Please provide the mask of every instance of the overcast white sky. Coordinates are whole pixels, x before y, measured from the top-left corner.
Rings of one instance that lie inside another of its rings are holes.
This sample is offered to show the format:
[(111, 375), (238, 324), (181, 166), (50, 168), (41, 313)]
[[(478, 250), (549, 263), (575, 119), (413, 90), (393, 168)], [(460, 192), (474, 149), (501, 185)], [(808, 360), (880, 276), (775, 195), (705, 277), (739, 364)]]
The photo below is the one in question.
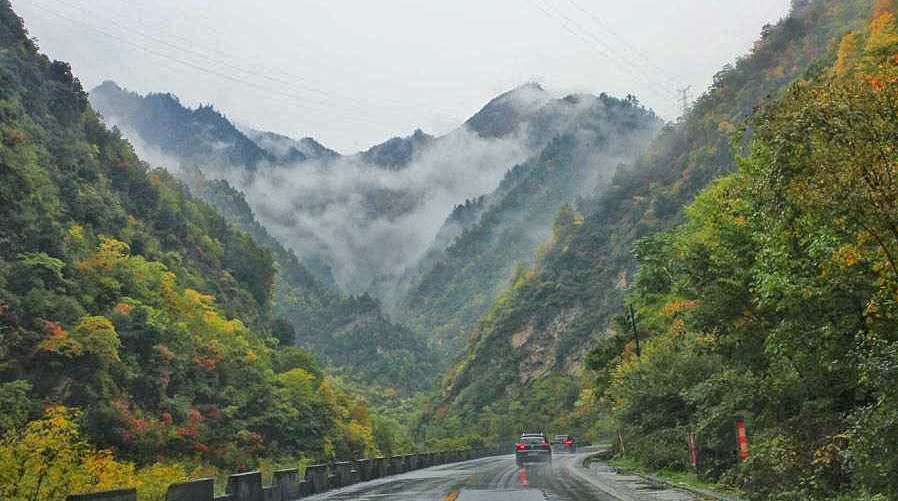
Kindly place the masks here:
[(496, 94), (535, 79), (554, 92), (633, 93), (668, 120), (678, 116), (677, 87), (693, 86), (693, 95), (705, 89), (718, 69), (749, 49), (765, 23), (778, 21), (788, 10), (789, 0), (13, 0), (13, 5), (48, 56), (70, 62), (88, 89), (108, 78), (138, 92), (167, 91), (179, 95), (186, 104), (212, 103), (235, 121), (297, 137), (312, 136), (347, 154), (397, 135), (405, 135), (419, 127), (430, 133), (445, 133), (460, 124)]

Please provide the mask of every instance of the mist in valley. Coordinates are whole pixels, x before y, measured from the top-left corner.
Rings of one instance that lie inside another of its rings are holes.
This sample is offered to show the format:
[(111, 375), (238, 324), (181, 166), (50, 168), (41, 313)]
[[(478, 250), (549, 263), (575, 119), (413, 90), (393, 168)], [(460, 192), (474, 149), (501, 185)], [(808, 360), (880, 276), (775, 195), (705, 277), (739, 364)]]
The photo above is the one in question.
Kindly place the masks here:
[[(517, 181), (508, 177), (515, 168), (538, 160), (548, 144), (564, 134), (572, 139), (568, 160), (576, 193), (567, 193), (557, 204), (592, 194), (623, 163), (630, 161), (658, 128), (631, 128), (627, 117), (610, 111), (613, 98), (580, 94), (559, 98), (533, 82), (497, 96), (466, 122), (445, 136), (432, 137), (419, 130), (406, 137), (394, 138), (355, 155), (341, 155), (310, 138), (300, 139), (239, 127), (209, 108), (185, 109), (174, 95), (139, 96), (108, 81), (92, 93), (92, 100), (110, 125), (117, 126), (149, 163), (165, 167), (190, 183), (198, 168), (206, 180), (221, 179), (243, 192), (257, 219), (327, 283), (333, 279), (339, 289), (350, 294), (369, 293), (395, 306), (414, 282), (464, 230), (477, 223), (478, 215), (462, 226), (450, 216), (459, 205), (482, 198), (482, 213), (501, 201)], [(540, 218), (531, 221), (526, 210), (515, 212), (503, 207), (503, 223), (524, 231), (529, 247), (549, 236), (549, 225)], [(161, 109), (170, 111), (191, 138), (182, 138), (159, 124), (174, 123), (167, 118), (146, 119)], [(235, 164), (234, 158), (251, 160)]]
[(260, 169), (251, 175), (238, 168), (208, 169), (207, 176), (224, 178), (244, 192), (261, 222), (276, 236), (303, 258), (324, 256), (331, 263), (338, 285), (344, 290), (355, 293), (378, 292), (378, 287), (418, 261), (429, 245), (455, 205), (494, 190), (507, 170), (533, 154), (519, 136), (497, 139), (484, 139), (465, 129), (459, 129), (441, 139), (401, 170), (389, 170), (366, 163), (357, 157), (345, 157), (323, 164), (317, 161)]

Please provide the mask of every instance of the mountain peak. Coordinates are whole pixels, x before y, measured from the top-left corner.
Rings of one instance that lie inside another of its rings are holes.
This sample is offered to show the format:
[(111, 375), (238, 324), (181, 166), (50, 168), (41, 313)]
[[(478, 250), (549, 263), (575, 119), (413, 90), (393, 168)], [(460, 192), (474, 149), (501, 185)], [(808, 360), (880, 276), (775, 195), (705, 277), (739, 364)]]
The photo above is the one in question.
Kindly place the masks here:
[[(173, 93), (151, 93), (142, 95), (123, 88), (111, 80), (107, 80), (91, 91), (88, 96), (94, 108), (107, 120), (118, 125), (124, 125), (138, 134), (143, 142), (156, 146), (164, 153), (187, 163), (195, 162), (208, 163), (214, 160), (222, 163), (254, 169), (262, 163), (273, 161), (272, 156), (244, 135), (220, 112), (211, 105), (203, 105), (193, 108), (185, 107)], [(183, 138), (192, 138), (189, 142)]]
[(521, 91), (525, 90), (532, 91), (545, 92), (545, 90), (540, 83), (534, 81), (528, 82), (510, 91), (511, 92)]
[(297, 140), (287, 136), (267, 131), (256, 130), (248, 127), (242, 127), (241, 131), (261, 148), (273, 155), (278, 163), (285, 165), (290, 165), (311, 160), (317, 160), (328, 162), (338, 158), (340, 154), (326, 147), (311, 137), (307, 137)]
[(361, 158), (365, 161), (381, 167), (397, 170), (404, 168), (413, 160), (416, 152), (430, 144), (436, 138), (426, 133), (422, 129), (418, 128), (410, 136), (404, 137), (394, 137), (383, 143), (372, 147), (361, 154)]
[(483, 108), (466, 122), (464, 126), (486, 138), (493, 138), (505, 136), (515, 131), (521, 123), (553, 98), (539, 83), (529, 82), (502, 94), (492, 100)]
[(118, 85), (115, 81), (111, 80), (105, 80), (91, 92), (108, 92), (110, 91), (120, 93), (124, 91), (122, 87)]

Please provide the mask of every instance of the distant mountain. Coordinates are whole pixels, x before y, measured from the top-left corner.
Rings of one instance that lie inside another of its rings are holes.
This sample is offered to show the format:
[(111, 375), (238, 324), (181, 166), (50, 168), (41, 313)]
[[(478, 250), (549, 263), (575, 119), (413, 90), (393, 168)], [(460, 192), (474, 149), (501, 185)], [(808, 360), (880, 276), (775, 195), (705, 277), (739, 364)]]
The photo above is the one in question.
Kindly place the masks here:
[[(298, 141), (272, 133), (249, 131), (245, 134), (210, 107), (191, 110), (183, 107), (176, 97), (165, 94), (153, 94), (143, 97), (124, 90), (108, 81), (96, 89), (90, 96), (105, 113), (140, 145), (155, 152), (163, 151), (164, 161), (177, 162), (172, 171), (189, 187), (191, 192), (211, 205), (230, 223), (249, 234), (258, 245), (270, 252), (277, 266), (274, 293), (274, 314), (289, 321), (292, 333), (284, 337), (316, 353), (334, 369), (345, 371), (350, 378), (369, 384), (409, 390), (426, 388), (436, 375), (439, 365), (425, 339), (389, 322), (375, 300), (338, 294), (326, 264), (311, 258), (302, 261), (262, 224), (244, 194), (225, 179), (209, 177), (209, 172), (217, 172), (223, 165), (242, 173), (257, 174), (256, 168), (264, 161), (270, 170), (289, 163), (286, 159), (291, 156), (320, 165), (338, 159), (339, 155), (309, 138)], [(159, 133), (166, 127), (189, 135), (171, 142), (171, 135)], [(211, 147), (211, 141), (223, 141), (230, 137), (232, 146)], [(225, 163), (248, 158), (264, 159), (255, 163), (235, 164)], [(146, 117), (157, 117), (159, 124)], [(254, 153), (248, 156), (239, 151)]]
[(182, 175), (192, 192), (215, 207), (226, 220), (250, 235), (259, 246), (269, 251), (276, 265), (272, 311), (274, 316), (290, 323), (290, 333), (282, 341), (295, 343), (316, 354), (333, 370), (343, 373), (350, 379), (364, 384), (397, 389), (404, 393), (428, 388), (444, 363), (439, 361), (425, 338), (391, 322), (382, 312), (378, 302), (367, 296), (354, 297), (341, 294), (332, 287), (322, 285), (291, 250), (287, 249), (258, 222), (244, 195), (222, 179), (206, 179), (198, 167), (192, 167)]
[(276, 157), (247, 137), (223, 115), (211, 106), (206, 105), (193, 109), (183, 106), (177, 97), (171, 94), (149, 94), (144, 96), (128, 91), (111, 81), (107, 81), (90, 91), (90, 102), (109, 124), (133, 131), (140, 136), (141, 142), (151, 145), (163, 153), (186, 163), (240, 165), (252, 170), (264, 163), (276, 163)]
[[(482, 305), (494, 298), (498, 286), (511, 272), (512, 260), (529, 258), (537, 243), (549, 234), (552, 212), (601, 183), (615, 162), (628, 160), (656, 128), (656, 120), (644, 111), (629, 116), (611, 103), (625, 102), (604, 96), (572, 95), (558, 100), (537, 84), (526, 84), (493, 99), (459, 128), (438, 138), (418, 130), (406, 137), (396, 137), (356, 155), (342, 157), (310, 140), (296, 140), (268, 132), (227, 128), (245, 138), (271, 162), (272, 168), (262, 169), (240, 163), (216, 169), (216, 162), (201, 162), (206, 177), (225, 179), (244, 194), (260, 223), (302, 261), (321, 280), (326, 282), (329, 268), (337, 285), (352, 294), (369, 293), (394, 309), (399, 307), (414, 315), (421, 313), (401, 307), (405, 290), (423, 292), (437, 282), (427, 275), (442, 253), (466, 229), (490, 209), (504, 213), (496, 222), (524, 215), (530, 219), (508, 235), (494, 235), (495, 250), (511, 260), (499, 259), (483, 271), (482, 281), (492, 284), (484, 290), (460, 288), (456, 293), (477, 292), (471, 299)], [(121, 125), (149, 147), (173, 152), (154, 132), (157, 127), (135, 118), (132, 111), (98, 105), (108, 117), (133, 117)], [(499, 206), (530, 171), (551, 173), (542, 182), (529, 182), (519, 190), (534, 189), (547, 199), (537, 205), (534, 199)], [(483, 197), (478, 207), (469, 206), (466, 212), (477, 212), (477, 216), (447, 220), (458, 204)], [(561, 168), (550, 167), (545, 151), (550, 144), (564, 145), (558, 155), (568, 155)], [(201, 126), (179, 127), (186, 134), (193, 133), (198, 144), (209, 141)], [(134, 95), (124, 92), (127, 98), (101, 100), (105, 103), (136, 108)], [(409, 317), (415, 327), (430, 333), (431, 320)], [(532, 202), (546, 213), (514, 213)], [(472, 323), (478, 308), (467, 311), (464, 326)], [(117, 86), (105, 85), (102, 95), (117, 93)], [(425, 295), (421, 308), (430, 308), (435, 299)], [(310, 167), (303, 169), (284, 168), (293, 161)], [(193, 114), (188, 110), (172, 114), (192, 120)], [(151, 110), (149, 117), (167, 117)]]
[(398, 170), (408, 166), (414, 159), (416, 154), (429, 147), (433, 142), (435, 138), (425, 133), (421, 129), (417, 129), (410, 137), (395, 137), (379, 145), (374, 146), (359, 155), (363, 162), (390, 169)]
[[(193, 109), (184, 106), (177, 97), (171, 94), (152, 93), (144, 96), (124, 89), (114, 82), (107, 81), (90, 91), (89, 98), (91, 103), (109, 125), (119, 127), (145, 157), (156, 164), (164, 166), (190, 184), (200, 165), (203, 177), (209, 177), (211, 171), (229, 170), (233, 175), (229, 184), (239, 185), (256, 174), (258, 168), (264, 166), (269, 169), (298, 161), (317, 160), (325, 163), (334, 160), (340, 156), (309, 137), (299, 141), (273, 133), (251, 130), (242, 130), (211, 106), (203, 106)], [(314, 257), (302, 260), (319, 282), (332, 287), (335, 282), (328, 264)], [(225, 213), (241, 212), (241, 207), (232, 210), (224, 209)]]
[(529, 85), (494, 100), (473, 121), (478, 127), (485, 123), (482, 117), (493, 117), (489, 131), (496, 132), (503, 116), (515, 122), (528, 144), (541, 144), (550, 137), (540, 153), (509, 170), (495, 191), (456, 208), (444, 225), (430, 250), (415, 272), (404, 276), (403, 295), (391, 311), (406, 324), (435, 336), (453, 352), (462, 348), (466, 333), (493, 302), (512, 276), (517, 265), (531, 263), (538, 246), (552, 235), (553, 222), (559, 209), (593, 193), (608, 182), (618, 165), (631, 162), (641, 153), (661, 126), (660, 120), (632, 98), (618, 99), (605, 96), (575, 95), (544, 101), (541, 87)]
[(547, 103), (552, 100), (552, 96), (537, 83), (529, 83), (500, 95), (491, 101), (465, 123), (466, 127), (478, 133), (481, 137), (490, 138), (502, 137), (515, 132), (520, 126), (526, 122)]
[(256, 144), (274, 157), (277, 164), (288, 165), (314, 160), (328, 163), (340, 157), (339, 153), (324, 146), (312, 138), (304, 138), (297, 140), (276, 133), (243, 128), (243, 133)]

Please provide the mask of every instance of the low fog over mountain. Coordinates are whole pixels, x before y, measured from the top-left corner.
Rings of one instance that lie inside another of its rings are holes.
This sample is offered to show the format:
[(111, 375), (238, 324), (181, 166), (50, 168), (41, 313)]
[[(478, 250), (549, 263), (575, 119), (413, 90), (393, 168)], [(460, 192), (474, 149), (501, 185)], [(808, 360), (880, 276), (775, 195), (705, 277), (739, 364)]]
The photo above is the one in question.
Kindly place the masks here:
[[(221, 178), (243, 192), (260, 222), (316, 272), (330, 268), (339, 287), (351, 293), (371, 292), (381, 297), (394, 295), (392, 289), (402, 275), (416, 268), (457, 205), (494, 192), (509, 171), (540, 153), (554, 138), (564, 134), (585, 135), (575, 161), (584, 165), (580, 186), (586, 194), (619, 163), (632, 156), (632, 144), (606, 157), (607, 146), (596, 141), (625, 141), (615, 131), (621, 118), (608, 112), (605, 97), (579, 95), (558, 99), (536, 84), (528, 84), (497, 97), (456, 130), (436, 138), (418, 129), (406, 137), (394, 138), (355, 155), (342, 156), (309, 138), (297, 140), (269, 132), (239, 129), (210, 106), (187, 110), (170, 93), (139, 96), (108, 82), (91, 92), (92, 102), (109, 123), (118, 126), (146, 156), (177, 171), (184, 162), (200, 167), (207, 178)], [(655, 129), (649, 126), (634, 136), (636, 144), (643, 144)], [(536, 228), (535, 239), (544, 236), (546, 227)]]

